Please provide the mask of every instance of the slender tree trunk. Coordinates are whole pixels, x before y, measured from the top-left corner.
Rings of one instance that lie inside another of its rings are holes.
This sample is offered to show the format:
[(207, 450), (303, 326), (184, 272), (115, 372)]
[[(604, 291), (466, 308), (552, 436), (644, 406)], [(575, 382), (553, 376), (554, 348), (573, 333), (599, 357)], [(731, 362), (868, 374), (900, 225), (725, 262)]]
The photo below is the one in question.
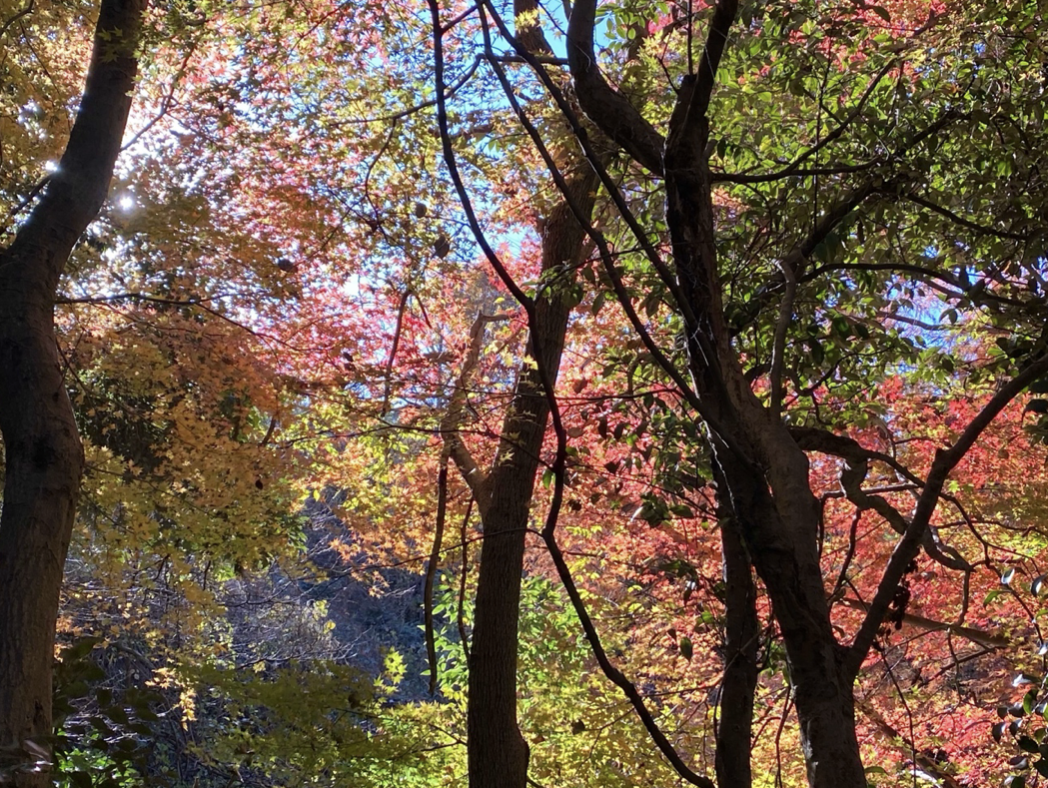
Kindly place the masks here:
[[(757, 680), (757, 660), (759, 629), (756, 606), (756, 587), (753, 579), (750, 560), (730, 508), (723, 502), (719, 507), (718, 517), (721, 536), (726, 615), (726, 635), (724, 645), (724, 671), (722, 680), (719, 709), (720, 717), (716, 735), (715, 766), (719, 788), (752, 788), (751, 754), (753, 706)], [(716, 472), (719, 484), (726, 483), (721, 474)]]
[(73, 527), (83, 454), (59, 359), (53, 323), (56, 287), (72, 248), (104, 202), (126, 124), (137, 65), (134, 51), (146, 0), (102, 0), (84, 95), (65, 153), (41, 199), (8, 248), (0, 253), (0, 423), (5, 449), (6, 470), (0, 528), (0, 746), (10, 758), (0, 764), (16, 786), (42, 786), (49, 782), (47, 771), (32, 773), (32, 762), (45, 760), (51, 729), (51, 680), (55, 627), (64, 563)]
[[(527, 363), (521, 366), (517, 389), (502, 428), (502, 440), (494, 464), (485, 479), (478, 499), (484, 531), (469, 664), (468, 755), (470, 788), (525, 788), (528, 754), (517, 724), (516, 688), (519, 606), (525, 543), (540, 456), (550, 412), (549, 403), (536, 367)], [(575, 305), (571, 293), (572, 277), (552, 284), (535, 304), (536, 322), (530, 328), (547, 380), (556, 381), (570, 310)], [(554, 209), (546, 222), (542, 250), (544, 272), (580, 259), (585, 233), (565, 203)], [(570, 184), (577, 202), (587, 214), (593, 209), (597, 178), (588, 168), (574, 176)]]
[[(856, 737), (852, 685), (844, 665), (845, 649), (837, 643), (830, 626), (829, 611), (816, 552), (817, 512), (813, 507), (792, 506), (785, 495), (780, 500), (772, 499), (765, 475), (730, 459), (730, 453), (722, 447), (718, 453), (724, 465), (727, 495), (739, 521), (749, 556), (767, 589), (787, 653), (809, 783), (814, 788), (865, 788), (866, 782)], [(804, 459), (803, 469), (806, 476), (808, 463)]]

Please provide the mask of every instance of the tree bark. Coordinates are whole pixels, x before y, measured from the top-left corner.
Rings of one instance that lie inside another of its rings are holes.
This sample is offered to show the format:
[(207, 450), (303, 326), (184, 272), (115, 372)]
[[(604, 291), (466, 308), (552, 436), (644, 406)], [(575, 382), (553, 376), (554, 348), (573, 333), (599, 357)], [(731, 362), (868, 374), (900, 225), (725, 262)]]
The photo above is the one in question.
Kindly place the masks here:
[(705, 150), (709, 136), (706, 117), (687, 117), (694, 108), (690, 94), (700, 89), (693, 83), (682, 90), (675, 117), (684, 119), (679, 127), (671, 121), (666, 158), (667, 217), (680, 288), (687, 301), (683, 316), (689, 343), (689, 366), (711, 437), (711, 444), (725, 483), (719, 492), (738, 520), (751, 561), (766, 586), (787, 653), (811, 788), (864, 788), (866, 782), (855, 733), (851, 680), (844, 668), (844, 652), (832, 632), (817, 550), (818, 504), (808, 485), (808, 460), (780, 419), (771, 414), (755, 397), (732, 350), (721, 299), (714, 230), (711, 180)]
[[(551, 408), (537, 368), (527, 362), (521, 366), (516, 391), (502, 427), (500, 446), (493, 465), (482, 483), (478, 501), (484, 531), (469, 664), (468, 755), (470, 788), (525, 788), (529, 752), (517, 725), (516, 683), (519, 609), (525, 542), (540, 456)], [(569, 276), (548, 286), (535, 304), (535, 323), (530, 327), (532, 347), (536, 348), (547, 381), (556, 382), (570, 310), (575, 305), (571, 287), (575, 278)], [(542, 248), (542, 270), (549, 271), (581, 257), (585, 232), (564, 202), (554, 209), (546, 222)], [(588, 168), (572, 177), (573, 198), (588, 216), (593, 209), (597, 178)]]
[(725, 584), (726, 632), (724, 647), (724, 667), (720, 697), (720, 717), (716, 735), (715, 769), (719, 788), (752, 788), (751, 750), (753, 706), (758, 675), (757, 662), (759, 627), (756, 606), (757, 593), (748, 556), (736, 523), (728, 506), (722, 505), (718, 514), (722, 548), (723, 576)]
[(733, 351), (722, 305), (714, 228), (711, 179), (705, 151), (709, 134), (706, 117), (692, 115), (700, 86), (692, 80), (682, 91), (668, 137), (666, 157), (667, 220), (681, 291), (688, 303), (682, 305), (692, 378), (724, 482), (717, 495), (735, 514), (752, 564), (766, 586), (786, 649), (811, 788), (864, 788), (866, 783), (855, 732), (851, 678), (844, 666), (845, 653), (833, 634), (817, 550), (819, 509), (808, 483), (808, 460), (780, 419), (771, 414), (755, 397)]
[(12, 758), (0, 764), (16, 786), (42, 786), (49, 782), (44, 763), (51, 734), (51, 673), (56, 619), (65, 558), (72, 532), (83, 461), (83, 453), (58, 354), (53, 319), (56, 288), (72, 248), (104, 203), (126, 124), (137, 67), (135, 50), (146, 0), (102, 0), (84, 93), (65, 153), (40, 200), (8, 248), (0, 252), (0, 427), (5, 447), (6, 474), (0, 518), (0, 718), (0, 745)]

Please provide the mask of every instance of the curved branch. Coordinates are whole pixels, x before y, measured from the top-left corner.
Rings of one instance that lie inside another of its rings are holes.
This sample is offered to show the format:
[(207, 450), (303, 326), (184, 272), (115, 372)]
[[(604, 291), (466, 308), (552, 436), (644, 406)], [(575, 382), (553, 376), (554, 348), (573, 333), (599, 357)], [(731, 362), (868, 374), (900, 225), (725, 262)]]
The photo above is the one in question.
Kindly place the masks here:
[[(871, 493), (863, 488), (870, 460), (884, 463), (918, 488), (924, 488), (924, 482), (891, 456), (864, 448), (854, 439), (814, 428), (802, 427), (791, 427), (790, 432), (802, 449), (816, 451), (844, 459), (846, 464), (840, 475), (841, 487), (849, 501), (861, 510), (874, 510), (900, 535), (905, 534), (909, 524), (905, 517), (882, 496)], [(973, 569), (971, 564), (953, 548), (942, 543), (934, 528), (929, 527), (920, 543), (928, 556), (938, 563), (951, 570), (969, 572)]]
[(1022, 241), (1029, 241), (1034, 237), (1030, 234), (1016, 233), (985, 226), (964, 218), (950, 210), (932, 201), (909, 192), (902, 192), (899, 196), (942, 216), (952, 222), (982, 235), (987, 235), (1000, 238)]
[(663, 173), (662, 153), (666, 142), (659, 133), (640, 113), (623, 94), (611, 87), (600, 72), (595, 55), (593, 34), (595, 22), (596, 0), (577, 0), (570, 16), (567, 33), (567, 50), (569, 66), (580, 106), (593, 123), (645, 168), (658, 175)]
[(659, 750), (683, 779), (701, 788), (715, 788), (714, 782), (707, 777), (695, 773), (682, 759), (656, 722), (635, 685), (619, 670), (610, 661), (573, 579), (563, 554), (556, 541), (554, 532), (556, 521), (548, 521), (541, 535), (549, 551), (563, 586), (579, 619), (594, 655), (604, 675), (624, 693)]

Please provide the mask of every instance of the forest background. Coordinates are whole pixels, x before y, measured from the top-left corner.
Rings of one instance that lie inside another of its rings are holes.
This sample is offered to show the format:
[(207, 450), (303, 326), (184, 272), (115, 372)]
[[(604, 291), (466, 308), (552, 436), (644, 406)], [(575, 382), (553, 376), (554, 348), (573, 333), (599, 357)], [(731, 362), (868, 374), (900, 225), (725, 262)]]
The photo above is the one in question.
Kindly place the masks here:
[(0, 782), (21, 786), (445, 785), (502, 786), (1040, 785), (1048, 778), (1044, 618), (1048, 351), (1043, 167), (1047, 44), (1042, 3), (686, 2), (374, 4), (297, 0), (263, 3), (0, 0), (0, 234), (0, 422), (5, 450), (0, 562)]

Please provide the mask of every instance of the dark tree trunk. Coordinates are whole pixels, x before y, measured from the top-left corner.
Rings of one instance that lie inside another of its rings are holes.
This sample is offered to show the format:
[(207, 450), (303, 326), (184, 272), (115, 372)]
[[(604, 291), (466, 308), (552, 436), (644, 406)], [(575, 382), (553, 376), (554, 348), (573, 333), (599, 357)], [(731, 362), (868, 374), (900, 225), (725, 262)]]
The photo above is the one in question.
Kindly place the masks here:
[(103, 0), (84, 94), (65, 154), (34, 210), (9, 247), (0, 254), (0, 423), (5, 449), (6, 471), (0, 529), (0, 745), (9, 753), (23, 752), (22, 765), (0, 762), (0, 770), (7, 766), (16, 786), (42, 786), (49, 782), (48, 775), (23, 768), (47, 750), (51, 729), (51, 673), (56, 619), (65, 558), (71, 535), (84, 456), (65, 386), (54, 332), (53, 313), (57, 284), (72, 248), (104, 203), (126, 124), (137, 65), (134, 52), (146, 0)]
[[(742, 540), (737, 523), (733, 520), (730, 507), (721, 504), (718, 514), (721, 537), (726, 616), (724, 651), (724, 665), (719, 708), (720, 719), (716, 735), (715, 766), (719, 788), (752, 788), (751, 754), (752, 720), (757, 677), (757, 662), (759, 627), (756, 606), (756, 591), (749, 558)], [(725, 483), (722, 477), (717, 483)]]
[[(470, 788), (525, 788), (527, 769), (527, 747), (517, 725), (516, 685), (519, 605), (525, 544), (540, 454), (550, 413), (549, 403), (536, 367), (526, 363), (521, 367), (516, 391), (502, 428), (502, 440), (493, 466), (483, 481), (478, 499), (484, 531), (469, 664), (468, 755)], [(535, 303), (535, 324), (530, 327), (533, 346), (537, 348), (547, 381), (556, 381), (569, 315), (574, 302), (571, 292), (572, 276), (552, 284)], [(580, 259), (585, 233), (565, 203), (554, 209), (546, 222), (542, 248), (542, 267), (545, 272)], [(588, 214), (593, 208), (597, 178), (588, 170), (574, 176), (571, 185), (576, 203)]]
[(705, 117), (686, 117), (692, 105), (693, 82), (683, 89), (675, 118), (681, 119), (679, 127), (671, 121), (666, 157), (667, 219), (682, 295), (692, 377), (712, 438), (711, 443), (725, 483), (717, 495), (735, 513), (751, 562), (767, 588), (787, 652), (811, 788), (865, 788), (866, 782), (855, 733), (851, 679), (844, 667), (844, 651), (833, 634), (817, 550), (819, 509), (808, 483), (808, 460), (783, 423), (757, 400), (734, 355), (724, 317), (717, 262), (711, 181), (705, 154), (709, 129)]

